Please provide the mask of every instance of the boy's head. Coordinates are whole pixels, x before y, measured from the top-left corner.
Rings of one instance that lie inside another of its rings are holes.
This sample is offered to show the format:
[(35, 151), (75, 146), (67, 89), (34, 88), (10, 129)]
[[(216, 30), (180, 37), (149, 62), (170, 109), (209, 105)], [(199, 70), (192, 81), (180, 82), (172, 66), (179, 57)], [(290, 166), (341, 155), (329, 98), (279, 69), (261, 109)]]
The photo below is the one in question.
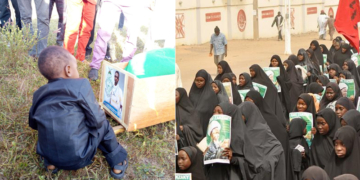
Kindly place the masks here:
[(49, 80), (60, 78), (68, 79), (69, 78), (79, 78), (79, 74), (77, 70), (77, 64), (76, 60), (68, 51), (61, 47), (57, 46), (49, 46), (40, 53), (38, 61), (38, 66), (39, 70), (43, 76)]
[(214, 31), (217, 37), (220, 33), (220, 30), (217, 25), (214, 30)]

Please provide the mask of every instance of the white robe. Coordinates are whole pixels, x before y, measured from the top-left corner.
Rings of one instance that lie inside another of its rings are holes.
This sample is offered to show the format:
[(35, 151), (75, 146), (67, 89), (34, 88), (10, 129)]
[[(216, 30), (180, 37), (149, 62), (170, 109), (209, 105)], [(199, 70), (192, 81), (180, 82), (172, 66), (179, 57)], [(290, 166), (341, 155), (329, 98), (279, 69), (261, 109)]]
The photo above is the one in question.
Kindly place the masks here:
[(116, 87), (115, 85), (111, 92), (110, 100), (110, 104), (116, 109), (117, 109), (118, 113), (118, 116), (121, 117), (121, 109), (122, 111), (121, 105), (122, 107), (123, 94), (121, 88), (117, 85)]
[(327, 24), (328, 16), (324, 14), (321, 14), (318, 18), (318, 19), (319, 35), (323, 35), (326, 34), (326, 28)]

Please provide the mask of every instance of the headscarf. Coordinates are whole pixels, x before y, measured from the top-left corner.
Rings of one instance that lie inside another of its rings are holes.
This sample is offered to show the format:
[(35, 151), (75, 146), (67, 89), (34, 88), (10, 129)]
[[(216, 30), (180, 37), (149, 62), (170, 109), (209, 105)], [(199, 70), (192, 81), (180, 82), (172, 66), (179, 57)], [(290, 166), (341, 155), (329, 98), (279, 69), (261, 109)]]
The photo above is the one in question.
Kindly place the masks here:
[[(263, 166), (263, 170), (267, 173), (271, 173), (271, 180), (280, 179), (286, 179), (286, 175), (285, 158), (283, 149), (280, 142), (276, 138), (272, 132), (261, 114), (261, 113), (254, 103), (248, 102), (243, 102), (239, 107), (241, 113), (245, 118), (246, 130), (246, 134), (252, 139), (250, 139), (252, 143), (258, 152), (264, 157), (263, 161), (264, 165)], [(254, 177), (250, 179), (255, 179)]]
[(333, 110), (329, 108), (324, 108), (326, 109), (321, 110), (318, 112), (317, 117), (321, 117), (324, 118), (327, 123), (329, 127), (329, 130), (327, 134), (323, 135), (320, 134), (318, 130), (317, 131), (312, 142), (310, 150), (310, 157), (311, 163), (312, 165), (316, 165), (322, 168), (326, 167), (325, 166), (329, 161), (331, 154), (334, 149), (333, 140), (335, 133), (340, 126), (340, 122), (337, 115), (336, 114)]
[(352, 76), (351, 72), (347, 70), (343, 70), (339, 73), (344, 75), (346, 79), (353, 79)]
[[(334, 63), (335, 63), (341, 67), (346, 59), (350, 59), (351, 57), (350, 46), (347, 44), (343, 44), (340, 49), (336, 52), (333, 58)], [(346, 52), (344, 53), (342, 52), (342, 48), (346, 49)]]
[(176, 173), (191, 173), (191, 175), (192, 179), (197, 180), (205, 180), (206, 178), (204, 173), (203, 158), (202, 152), (198, 149), (194, 147), (188, 146), (190, 147), (184, 147), (180, 150), (184, 150), (188, 155), (190, 159), (191, 163), (190, 167), (188, 169), (184, 170), (180, 170)]
[(297, 65), (299, 62), (299, 61), (296, 55), (292, 54), (288, 57), (288, 60), (290, 60), (295, 64), (293, 65)]
[(354, 79), (355, 87), (355, 91), (357, 92), (359, 91), (360, 81), (360, 77), (355, 64), (354, 61), (350, 60), (346, 60), (345, 62), (347, 62), (348, 70), (349, 71), (350, 71), (352, 75), (352, 79)]
[(229, 98), (222, 83), (220, 82), (222, 81), (216, 80), (215, 80), (211, 83), (215, 83), (217, 86), (219, 90), (219, 93), (218, 91), (217, 95), (219, 102), (220, 103), (226, 101), (224, 102), (229, 102)]
[(240, 74), (239, 77), (242, 75), (243, 76), (245, 80), (245, 84), (244, 86), (240, 86), (240, 84), (237, 86), (238, 90), (253, 89), (252, 81), (250, 75), (248, 73), (244, 72)]
[[(335, 76), (339, 77), (339, 74), (341, 71), (342, 70), (340, 66), (336, 64), (330, 64), (329, 67), (329, 71), (332, 69), (336, 71), (336, 75)], [(329, 78), (331, 79), (335, 79), (332, 77), (331, 78), (329, 74)]]
[(344, 174), (346, 173), (355, 175), (358, 178), (360, 178), (360, 172), (358, 167), (360, 166), (360, 145), (359, 138), (354, 128), (350, 126), (346, 126), (339, 128), (336, 132), (334, 138), (333, 137), (334, 142), (337, 140), (341, 140), (346, 148), (346, 153), (345, 157), (341, 158), (339, 158), (336, 154), (334, 150), (333, 151), (328, 164), (326, 165), (325, 170), (328, 174), (330, 178), (333, 178), (339, 175)]
[(232, 92), (233, 100), (233, 104), (238, 105), (242, 103), (242, 101), (240, 95), (237, 90), (236, 84), (233, 84), (232, 79), (232, 77), (230, 73), (226, 73), (221, 77), (221, 81), (222, 81), (227, 78), (228, 79), (230, 80), (231, 84)]
[[(325, 109), (328, 104), (332, 102), (337, 100), (342, 97), (342, 94), (340, 89), (338, 85), (338, 84), (331, 82), (326, 85), (326, 89), (329, 88), (331, 88), (334, 92), (335, 94), (332, 100), (328, 100), (326, 97), (326, 94), (322, 97), (321, 101), (320, 102), (320, 110)], [(325, 92), (326, 93), (326, 90)]]
[(318, 74), (322, 73), (321, 72), (319, 64), (319, 61), (316, 56), (314, 52), (310, 47), (309, 49), (305, 50), (311, 54), (311, 57), (308, 58), (312, 61), (311, 62), (316, 70), (317, 70)]
[(296, 105), (297, 101), (297, 97), (302, 93), (303, 93), (303, 83), (304, 83), (302, 78), (298, 73), (295, 67), (295, 66), (291, 60), (287, 60), (283, 62), (288, 64), (288, 66), (285, 73), (287, 73), (291, 83), (292, 83), (292, 85), (289, 92), (290, 92), (290, 107), (291, 109), (288, 110), (290, 110)]
[[(178, 91), (180, 95), (180, 97), (179, 101), (176, 105), (176, 118), (177, 132), (181, 138), (184, 138), (185, 142), (181, 143), (184, 146), (194, 146), (202, 140), (203, 136), (202, 124), (201, 124), (198, 113), (192, 104), (189, 98), (188, 98), (186, 90), (183, 88), (177, 88), (176, 91)], [(180, 125), (184, 127), (182, 132), (179, 127)]]
[(211, 85), (212, 80), (211, 76), (207, 72), (207, 71), (202, 69), (198, 71), (195, 77), (203, 77), (205, 80), (205, 85), (200, 90), (196, 85), (194, 81), (189, 94), (189, 98), (198, 112), (200, 116), (201, 123), (203, 128), (203, 137), (206, 133), (207, 128), (210, 118), (212, 117), (215, 106), (219, 103), (216, 95)]
[(319, 75), (318, 77), (317, 75), (317, 80), (318, 78), (320, 82), (321, 82), (323, 86), (325, 86), (330, 82), (328, 77), (324, 75)]
[(232, 71), (229, 65), (226, 61), (221, 61), (217, 64), (221, 66), (223, 70), (222, 74), (218, 74), (215, 78), (214, 80), (221, 80), (222, 75), (226, 73), (232, 73)]
[(359, 137), (360, 135), (360, 112), (358, 112), (358, 111), (354, 109), (351, 109), (349, 110), (343, 115), (341, 119), (345, 121), (347, 124), (348, 125), (354, 128), (356, 131)]
[(287, 79), (287, 75), (285, 71), (285, 69), (280, 57), (277, 55), (273, 55), (270, 60), (270, 64), (269, 67), (273, 67), (271, 63), (272, 59), (276, 59), (277, 63), (278, 61), (278, 66), (280, 70), (280, 77), (281, 75), (284, 79), (285, 77), (285, 81)]
[(273, 83), (266, 74), (260, 66), (256, 64), (255, 64), (250, 67), (250, 68), (254, 70), (256, 76), (252, 77), (252, 81), (263, 85), (267, 86), (267, 91), (265, 95), (264, 100), (267, 104), (271, 112), (273, 112), (283, 124), (286, 124), (286, 120), (284, 116), (283, 111), (282, 105), (278, 96), (277, 89)]
[(322, 93), (323, 91), (323, 87), (319, 84), (315, 82), (311, 82), (313, 83), (310, 83), (307, 87), (306, 93), (311, 93), (315, 94)]
[(319, 45), (321, 46), (323, 50), (322, 54), (324, 55), (325, 53), (327, 56), (327, 62), (331, 63), (329, 64), (333, 63), (331, 56), (331, 54), (327, 47), (325, 47), (327, 46), (323, 44)]
[[(235, 86), (236, 88), (237, 84), (237, 79), (235, 74), (231, 72), (232, 73), (228, 73), (232, 76), (231, 77), (236, 79)], [(232, 80), (231, 78), (231, 82), (233, 82), (233, 78)], [(234, 84), (235, 83), (233, 83), (233, 84)]]
[(347, 110), (354, 109), (355, 109), (355, 107), (353, 103), (349, 98), (345, 97), (342, 97), (338, 99), (336, 103), (337, 104), (344, 106)]
[(305, 170), (302, 176), (302, 180), (330, 180), (330, 179), (326, 172), (321, 168), (317, 166), (310, 166), (309, 168)]
[[(313, 116), (314, 121), (313, 126), (315, 126), (316, 114), (316, 108), (314, 102), (314, 100), (312, 96), (306, 93), (301, 94), (298, 98), (298, 99), (302, 99), (306, 104), (307, 106), (307, 110), (306, 108), (305, 112), (308, 112), (312, 114)], [(297, 108), (297, 106), (295, 106), (293, 112), (299, 112)]]
[(321, 51), (320, 46), (317, 40), (313, 40), (310, 44), (311, 46), (311, 44), (315, 45), (315, 50), (313, 50), (314, 52), (314, 56), (315, 54), (317, 61), (318, 59), (318, 64), (322, 66), (324, 68), (323, 56)]
[(359, 180), (357, 177), (351, 174), (344, 174), (342, 175), (341, 175), (334, 177), (334, 180)]
[(290, 122), (289, 129), (289, 135), (290, 139), (301, 137), (303, 137), (303, 131), (306, 127), (307, 124), (306, 121), (300, 118), (295, 118)]

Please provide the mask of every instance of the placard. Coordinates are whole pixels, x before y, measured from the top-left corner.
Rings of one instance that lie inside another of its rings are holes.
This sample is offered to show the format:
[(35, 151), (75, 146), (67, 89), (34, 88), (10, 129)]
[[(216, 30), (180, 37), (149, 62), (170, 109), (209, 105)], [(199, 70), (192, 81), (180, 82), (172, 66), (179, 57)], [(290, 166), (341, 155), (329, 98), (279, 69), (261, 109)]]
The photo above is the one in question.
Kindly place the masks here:
[(238, 90), (239, 93), (242, 100), (242, 102), (244, 102), (247, 94), (250, 90), (251, 89), (246, 89), (244, 90)]
[(230, 103), (233, 104), (233, 100), (232, 87), (232, 83), (230, 82), (224, 82), (222, 83), (227, 94), (229, 98)]
[(263, 98), (265, 97), (267, 89), (267, 86), (254, 82), (252, 82), (254, 90), (258, 91)]
[(264, 71), (275, 86), (277, 88), (278, 92), (281, 92), (281, 88), (278, 82), (277, 83), (277, 78), (280, 74), (280, 68), (278, 67), (264, 67), (263, 69)]
[(192, 174), (190, 173), (175, 173), (175, 180), (192, 180)]
[(288, 114), (290, 115), (289, 116), (290, 122), (295, 118), (300, 118), (306, 121), (307, 125), (306, 126), (307, 132), (305, 136), (304, 134), (304, 137), (306, 140), (309, 146), (310, 147), (311, 147), (311, 143), (313, 138), (313, 133), (312, 135), (311, 130), (313, 127), (313, 115), (311, 113), (307, 112), (292, 112)]
[(355, 84), (353, 79), (341, 79), (339, 85), (339, 87), (343, 96), (344, 97), (348, 97), (348, 98), (352, 96), (355, 96)]

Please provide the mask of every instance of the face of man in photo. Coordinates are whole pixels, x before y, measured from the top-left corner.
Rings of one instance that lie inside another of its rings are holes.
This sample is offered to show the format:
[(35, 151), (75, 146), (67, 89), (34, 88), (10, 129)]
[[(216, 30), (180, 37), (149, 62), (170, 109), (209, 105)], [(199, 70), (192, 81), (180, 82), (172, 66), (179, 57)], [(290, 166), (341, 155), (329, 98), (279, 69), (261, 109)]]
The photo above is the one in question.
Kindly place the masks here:
[(114, 81), (115, 79), (115, 87), (118, 83), (119, 79), (119, 73), (115, 72)]

